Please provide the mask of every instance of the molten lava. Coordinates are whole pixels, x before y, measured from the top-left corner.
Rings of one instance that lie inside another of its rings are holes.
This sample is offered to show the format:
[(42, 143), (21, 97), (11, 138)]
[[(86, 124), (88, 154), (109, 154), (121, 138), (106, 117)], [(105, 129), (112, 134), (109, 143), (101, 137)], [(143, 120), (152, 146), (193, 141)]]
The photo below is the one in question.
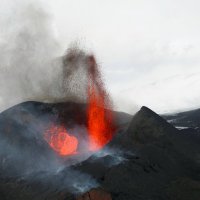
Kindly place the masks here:
[(46, 140), (53, 149), (61, 155), (65, 156), (68, 155), (76, 154), (77, 152), (78, 143), (78, 139), (76, 137), (69, 134), (67, 132), (65, 128), (61, 126), (53, 126), (48, 130), (47, 130), (45, 134), (45, 138)]
[(90, 55), (89, 60), (89, 70), (88, 91), (88, 121), (89, 143), (89, 149), (93, 151), (101, 149), (104, 146), (112, 139), (114, 132), (114, 126), (113, 122), (112, 113), (110, 109), (111, 108), (111, 104), (109, 98), (109, 97), (105, 90), (104, 85), (101, 79), (101, 75), (97, 65), (94, 57)]
[[(88, 141), (89, 145), (84, 148), (90, 151), (94, 151), (98, 150), (102, 148), (111, 140), (113, 136), (115, 131), (115, 127), (113, 121), (112, 109), (112, 105), (108, 94), (106, 91), (104, 84), (102, 80), (100, 71), (95, 59), (94, 56), (87, 56), (87, 64), (86, 68), (87, 80), (86, 87), (88, 100), (88, 104), (86, 113), (87, 123), (86, 125), (88, 130)], [(69, 134), (64, 127), (54, 125), (52, 128), (45, 133), (45, 139), (53, 149), (61, 155), (71, 155), (76, 153), (78, 148), (79, 143), (81, 146), (82, 140), (78, 141), (78, 138), (74, 136)], [(72, 58), (75, 59), (75, 56)]]

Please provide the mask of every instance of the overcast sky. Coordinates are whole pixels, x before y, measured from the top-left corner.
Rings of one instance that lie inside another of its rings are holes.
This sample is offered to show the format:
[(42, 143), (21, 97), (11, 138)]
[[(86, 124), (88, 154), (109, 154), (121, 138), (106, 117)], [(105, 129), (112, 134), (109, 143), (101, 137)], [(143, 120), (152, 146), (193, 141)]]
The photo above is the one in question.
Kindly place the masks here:
[(200, 107), (200, 5), (200, 1), (196, 0), (111, 0), (51, 0), (50, 4), (57, 32), (65, 48), (67, 44), (74, 40), (79, 40), (87, 47), (92, 49), (97, 55), (99, 61), (103, 68), (107, 83), (116, 103), (120, 106), (122, 110), (130, 109), (136, 105), (146, 105), (158, 112), (170, 112), (176, 110), (183, 110), (198, 107)]
[(67, 48), (72, 41), (79, 41), (80, 45), (92, 51), (96, 54), (99, 63), (101, 64), (107, 85), (115, 104), (118, 109), (132, 113), (137, 108), (143, 105), (147, 106), (159, 113), (185, 110), (200, 107), (200, 5), (200, 0), (56, 0), (43, 0), (42, 2), (46, 10), (50, 13), (57, 40), (58, 40), (63, 50)]

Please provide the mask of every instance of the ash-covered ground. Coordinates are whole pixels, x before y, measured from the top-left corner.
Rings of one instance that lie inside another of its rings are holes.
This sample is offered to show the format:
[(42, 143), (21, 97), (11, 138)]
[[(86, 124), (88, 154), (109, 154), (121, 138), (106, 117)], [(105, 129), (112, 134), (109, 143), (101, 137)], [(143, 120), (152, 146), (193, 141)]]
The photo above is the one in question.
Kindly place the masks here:
[[(5, 111), (0, 114), (0, 136), (1, 140), (0, 167), (1, 171), (0, 176), (0, 199), (5, 200), (15, 199), (20, 200), (26, 199), (42, 200), (46, 199), (50, 200), (81, 199), (89, 199), (140, 200), (144, 200), (148, 199), (157, 200), (186, 200), (190, 199), (195, 200), (199, 199), (200, 195), (200, 135), (193, 131), (185, 133), (177, 129), (161, 117), (146, 107), (142, 107), (133, 117), (124, 113), (115, 113), (115, 119), (117, 126), (116, 136), (101, 150), (94, 153), (81, 153), (82, 146), (79, 150), (79, 154), (68, 157), (60, 157), (48, 144), (44, 139), (43, 134), (46, 128), (52, 121), (64, 123), (69, 130), (78, 131), (83, 130), (86, 125), (86, 105), (75, 103), (64, 103), (48, 104), (36, 102), (26, 102), (15, 106)], [(98, 188), (97, 191), (92, 188)]]

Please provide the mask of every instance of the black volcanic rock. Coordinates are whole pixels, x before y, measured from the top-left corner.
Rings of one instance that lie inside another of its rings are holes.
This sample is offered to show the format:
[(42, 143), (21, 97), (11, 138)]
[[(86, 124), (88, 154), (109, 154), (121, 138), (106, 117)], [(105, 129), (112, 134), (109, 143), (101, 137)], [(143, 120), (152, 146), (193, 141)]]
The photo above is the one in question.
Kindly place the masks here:
[[(42, 196), (43, 191), (39, 192), (40, 191), (38, 187), (43, 188), (42, 184), (37, 182), (35, 187), (34, 179), (40, 180), (40, 176), (46, 173), (45, 171), (57, 167), (56, 163), (63, 163), (63, 160), (52, 150), (44, 139), (44, 132), (53, 124), (62, 125), (69, 129), (75, 126), (87, 126), (87, 120), (86, 105), (70, 102), (60, 103), (25, 102), (14, 106), (0, 114), (0, 179), (1, 177), (0, 186), (0, 199), (43, 199)], [(116, 113), (116, 123), (119, 123), (118, 126), (123, 126), (130, 120), (130, 115), (123, 113)], [(60, 192), (52, 193), (51, 187), (47, 185), (48, 188), (45, 192), (44, 196), (48, 195), (48, 199), (56, 199)], [(21, 183), (20, 179), (27, 176), (28, 173), (30, 182)], [(70, 158), (64, 158), (65, 163), (72, 162)], [(26, 190), (25, 187), (32, 187), (33, 184), (35, 189)], [(14, 191), (7, 195), (6, 193), (10, 190)], [(20, 196), (20, 190), (24, 190), (24, 191)], [(62, 175), (63, 180), (67, 173)], [(40, 171), (44, 171), (44, 172), (40, 175)], [(69, 191), (65, 191), (64, 196)], [(39, 197), (39, 193), (41, 193), (41, 197)]]
[[(175, 128), (161, 117), (146, 107), (142, 107), (140, 111), (134, 116), (128, 125), (129, 115), (121, 124), (118, 117), (119, 131), (110, 143), (103, 149), (84, 161), (71, 167), (72, 170), (76, 170), (81, 174), (88, 174), (96, 180), (101, 188), (111, 194), (113, 200), (186, 200), (190, 199), (195, 200), (199, 200), (200, 188), (200, 147), (197, 134), (190, 134), (190, 130), (186, 133)], [(68, 127), (70, 127), (77, 123), (85, 125), (86, 121), (85, 114), (85, 105), (72, 103), (45, 104), (36, 102), (28, 102), (14, 107), (0, 114), (0, 136), (4, 135), (5, 140), (9, 141), (10, 147), (16, 147), (21, 153), (25, 152), (28, 160), (33, 158), (38, 161), (37, 157), (46, 158), (51, 158), (52, 151), (44, 141), (41, 134), (44, 129), (52, 122), (61, 123)], [(45, 182), (43, 181), (44, 173), (42, 171), (32, 175), (32, 181), (23, 180), (23, 177), (14, 178), (6, 178), (0, 172), (0, 199), (4, 200), (17, 199), (21, 200), (26, 199), (44, 199), (57, 200), (74, 199), (74, 195), (71, 194), (67, 185), (63, 187), (63, 182), (71, 180), (72, 176), (68, 168), (64, 168), (60, 174), (56, 174)], [(5, 160), (3, 157), (0, 164), (4, 166)], [(56, 182), (61, 183), (55, 187), (51, 187)], [(89, 179), (84, 178), (85, 182)], [(38, 176), (38, 179), (33, 179)]]
[(112, 141), (111, 140), (110, 146), (121, 146), (121, 148), (123, 148), (127, 149), (132, 148), (138, 144), (146, 144), (158, 141), (162, 138), (166, 138), (178, 131), (174, 127), (157, 114), (148, 108), (144, 106), (133, 116), (133, 117), (126, 131), (122, 131), (122, 133), (117, 135), (116, 136)]
[[(111, 193), (114, 200), (130, 200), (135, 199), (141, 200), (145, 199), (160, 200), (177, 199), (186, 200), (189, 195), (194, 200), (198, 199), (200, 179), (200, 164), (196, 156), (200, 154), (200, 148), (194, 144), (193, 140), (188, 141), (188, 139), (181, 135), (180, 132), (158, 115), (146, 107), (142, 107), (140, 111), (134, 116), (128, 128), (119, 132), (107, 146), (108, 148), (120, 149), (124, 158), (122, 161), (117, 164), (110, 165), (106, 164), (108, 159), (112, 159), (113, 155), (95, 158), (94, 156), (74, 167), (77, 169), (89, 173), (99, 181), (103, 188)], [(183, 191), (181, 189), (184, 185), (188, 185), (188, 189)], [(131, 152), (133, 156), (127, 156)], [(114, 156), (118, 157), (117, 152)]]
[(175, 132), (176, 130), (173, 126), (168, 123), (161, 117), (157, 114), (148, 108), (143, 106), (139, 112), (134, 116), (131, 122), (127, 131), (128, 137), (132, 138), (135, 142), (143, 143), (144, 144), (149, 143), (158, 139), (161, 137), (165, 136), (168, 134)]
[(92, 189), (84, 194), (77, 198), (76, 200), (112, 200), (111, 195), (107, 192), (103, 190), (100, 188), (94, 188), (96, 189)]

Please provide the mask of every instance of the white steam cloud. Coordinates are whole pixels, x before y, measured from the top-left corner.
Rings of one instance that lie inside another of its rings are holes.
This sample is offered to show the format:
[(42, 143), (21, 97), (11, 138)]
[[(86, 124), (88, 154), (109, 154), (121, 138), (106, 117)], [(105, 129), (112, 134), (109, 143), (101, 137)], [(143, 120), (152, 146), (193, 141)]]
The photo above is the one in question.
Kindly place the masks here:
[(6, 5), (2, 3), (0, 10), (2, 17), (0, 21), (1, 30), (0, 31), (0, 111), (1, 111), (17, 103), (28, 100), (38, 100), (49, 101), (61, 97), (61, 81), (59, 78), (62, 68), (60, 60), (55, 60), (59, 51), (59, 46), (55, 38), (55, 31), (51, 22), (51, 18), (36, 1), (26, 1), (18, 0), (16, 1), (6, 1)]

